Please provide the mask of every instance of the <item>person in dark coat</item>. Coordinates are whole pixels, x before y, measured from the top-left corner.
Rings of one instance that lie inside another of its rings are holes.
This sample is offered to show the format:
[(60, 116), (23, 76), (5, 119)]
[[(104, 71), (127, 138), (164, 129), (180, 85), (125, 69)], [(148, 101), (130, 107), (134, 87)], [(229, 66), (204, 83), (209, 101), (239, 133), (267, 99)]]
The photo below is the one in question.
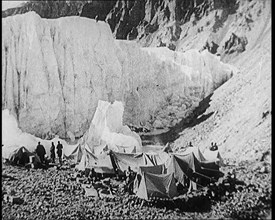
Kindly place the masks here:
[(212, 151), (214, 151), (218, 150), (218, 147), (216, 143), (215, 144), (212, 142), (211, 141), (211, 145), (210, 150)]
[(133, 183), (135, 176), (135, 175), (130, 166), (128, 166), (128, 170), (126, 172), (126, 189), (131, 195), (133, 191)]
[(52, 162), (53, 163), (55, 163), (55, 146), (53, 141), (50, 149), (50, 154)]
[(28, 163), (29, 163), (29, 156), (27, 152), (25, 150), (24, 152), (23, 150), (22, 155), (20, 159), (19, 157), (18, 164), (24, 166)]
[(36, 148), (36, 152), (40, 159), (41, 163), (44, 163), (45, 161), (45, 156), (46, 152), (44, 146), (39, 143), (41, 142), (38, 142), (38, 144)]
[(57, 154), (59, 158), (59, 162), (61, 165), (62, 161), (62, 152), (63, 146), (60, 142), (59, 140), (56, 149), (57, 147)]
[(213, 150), (214, 148), (214, 144), (215, 143), (211, 142), (211, 147), (208, 149)]

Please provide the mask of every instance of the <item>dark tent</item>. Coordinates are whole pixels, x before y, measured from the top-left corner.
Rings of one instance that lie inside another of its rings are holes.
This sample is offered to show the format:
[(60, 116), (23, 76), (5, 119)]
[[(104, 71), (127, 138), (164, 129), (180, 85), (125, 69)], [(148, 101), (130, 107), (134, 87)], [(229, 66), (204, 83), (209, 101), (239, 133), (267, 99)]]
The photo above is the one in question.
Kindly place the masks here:
[(147, 173), (160, 174), (164, 174), (166, 173), (166, 169), (164, 164), (160, 164), (162, 165), (150, 166), (140, 166), (139, 169), (138, 173)]
[(156, 165), (143, 153), (136, 154), (130, 153), (120, 153), (111, 151), (110, 154), (117, 169), (123, 172), (127, 170), (129, 166), (134, 172), (138, 172), (140, 166), (145, 166), (147, 165), (152, 166)]
[[(34, 153), (32, 153), (29, 151), (23, 146), (15, 150), (10, 154), (9, 159), (8, 159), (11, 164), (15, 165), (19, 165), (23, 166), (31, 162), (35, 163), (36, 164), (41, 164), (39, 157)], [(30, 161), (30, 158), (33, 158), (32, 161)]]
[(195, 156), (193, 152), (186, 154), (172, 154), (167, 168), (167, 173), (174, 173), (175, 178), (184, 186), (188, 186), (189, 184), (189, 190), (193, 190), (192, 189), (196, 190), (197, 188), (197, 182), (201, 185), (205, 185), (211, 182), (212, 181), (216, 181), (220, 176), (221, 178), (222, 174), (219, 170), (205, 168), (202, 165), (199, 161)]
[(158, 174), (146, 173), (142, 173), (140, 183), (138, 187), (135, 191), (136, 191), (136, 196), (143, 199), (147, 200), (152, 197), (165, 198), (173, 198), (177, 196), (178, 196), (177, 188), (175, 182), (175, 180), (173, 174)]
[(140, 166), (137, 174), (134, 181), (134, 187), (133, 192), (136, 193), (138, 188), (139, 187), (143, 172), (144, 173), (161, 174), (166, 174), (166, 168), (164, 164), (160, 165), (152, 166)]

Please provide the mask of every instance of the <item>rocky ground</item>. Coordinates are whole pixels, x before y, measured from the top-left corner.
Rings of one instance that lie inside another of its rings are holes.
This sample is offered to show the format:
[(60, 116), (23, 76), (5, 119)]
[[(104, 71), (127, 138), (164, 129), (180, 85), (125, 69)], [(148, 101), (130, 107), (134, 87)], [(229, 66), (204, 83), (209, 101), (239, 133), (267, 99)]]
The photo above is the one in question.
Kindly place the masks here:
[[(160, 219), (222, 219), (226, 218), (231, 219), (271, 219), (271, 167), (269, 163), (259, 161), (257, 164), (246, 161), (235, 163), (227, 161), (228, 166), (221, 168), (225, 175), (219, 182), (196, 192), (181, 196), (173, 201), (159, 201), (143, 202), (133, 196), (122, 193), (124, 184), (114, 179), (106, 179), (94, 185), (97, 190), (99, 196), (88, 196), (89, 192), (88, 188), (90, 184), (83, 178), (76, 177), (75, 172), (72, 168), (63, 167), (59, 168), (53, 167), (46, 170), (38, 169), (27, 169), (3, 164), (2, 169), (2, 215), (3, 219), (44, 219)], [(236, 177), (236, 182), (229, 178), (231, 172), (233, 174), (235, 169)], [(107, 192), (111, 185), (112, 190), (112, 194), (104, 194), (104, 190)], [(11, 197), (19, 199), (10, 200)], [(95, 191), (93, 187), (89, 191)]]

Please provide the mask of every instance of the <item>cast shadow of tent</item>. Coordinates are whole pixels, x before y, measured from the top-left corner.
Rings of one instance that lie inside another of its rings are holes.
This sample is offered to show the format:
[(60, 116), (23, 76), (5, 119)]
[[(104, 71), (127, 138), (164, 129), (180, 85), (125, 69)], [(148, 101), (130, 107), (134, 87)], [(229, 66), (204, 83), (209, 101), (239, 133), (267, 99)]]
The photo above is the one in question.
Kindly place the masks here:
[(211, 98), (213, 94), (213, 93), (204, 98), (199, 104), (198, 107), (195, 108), (192, 114), (191, 114), (187, 117), (183, 119), (177, 124), (168, 131), (168, 132), (156, 135), (151, 135), (141, 136), (142, 141), (149, 141), (153, 143), (151, 144), (157, 144), (153, 142), (155, 141), (153, 140), (158, 140), (159, 144), (161, 144), (165, 145), (166, 143), (175, 141), (180, 135), (179, 133), (180, 133), (187, 128), (193, 127), (201, 123), (206, 120), (211, 116), (212, 116), (214, 112), (211, 112), (207, 114), (204, 114), (204, 113), (210, 105)]
[(178, 198), (171, 200), (163, 200), (165, 201), (159, 200), (155, 201), (154, 206), (157, 207), (161, 208), (166, 207), (166, 209), (171, 210), (179, 210), (182, 212), (207, 212), (211, 210), (211, 201), (209, 197), (202, 195), (195, 195), (191, 197), (179, 198)]
[(177, 200), (175, 201), (176, 207), (178, 207), (181, 211), (186, 212), (206, 212), (211, 210), (211, 200), (207, 197), (202, 195), (200, 196), (199, 195), (183, 200)]

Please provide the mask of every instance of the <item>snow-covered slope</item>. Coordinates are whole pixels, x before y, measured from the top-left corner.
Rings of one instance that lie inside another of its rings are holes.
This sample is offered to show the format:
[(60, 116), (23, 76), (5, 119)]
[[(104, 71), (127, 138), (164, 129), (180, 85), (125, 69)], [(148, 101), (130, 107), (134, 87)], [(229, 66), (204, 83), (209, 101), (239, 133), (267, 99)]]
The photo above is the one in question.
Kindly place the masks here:
[[(112, 101), (119, 100), (125, 102), (125, 113), (124, 122), (136, 124), (148, 122), (155, 127), (171, 126), (175, 123), (174, 118), (180, 120), (179, 116), (173, 117), (166, 114), (168, 110), (173, 114), (186, 109), (195, 104), (210, 93), (234, 74), (236, 69), (226, 64), (221, 63), (219, 59), (205, 52), (192, 51), (185, 53), (171, 51), (166, 48), (145, 49), (132, 42), (114, 40), (110, 28), (106, 23), (86, 18), (74, 17), (67, 17), (56, 19), (42, 19), (33, 12), (22, 15), (17, 15), (3, 19), (2, 58), (3, 62), (2, 87), (2, 109), (9, 109), (13, 115), (17, 118), (19, 126), (22, 130), (43, 138), (52, 137), (56, 134), (63, 138), (82, 136), (89, 126), (96, 108), (98, 100)], [(157, 116), (165, 119), (160, 126)], [(178, 103), (171, 104), (170, 99), (176, 99)]]
[(15, 150), (22, 146), (26, 147), (29, 151), (34, 152), (39, 141), (45, 147), (46, 153), (49, 157), (50, 155), (50, 149), (53, 141), (56, 147), (59, 140), (62, 145), (63, 145), (63, 154), (69, 155), (74, 149), (75, 149), (76, 145), (70, 145), (65, 141), (61, 139), (58, 137), (56, 137), (50, 140), (46, 140), (36, 137), (35, 136), (22, 131), (22, 130), (18, 128), (17, 120), (14, 116), (10, 114), (10, 113), (7, 109), (2, 111), (2, 158), (9, 158), (10, 154)]
[(8, 9), (19, 7), (21, 6), (21, 7), (28, 1), (2, 1), (2, 11), (4, 11)]

